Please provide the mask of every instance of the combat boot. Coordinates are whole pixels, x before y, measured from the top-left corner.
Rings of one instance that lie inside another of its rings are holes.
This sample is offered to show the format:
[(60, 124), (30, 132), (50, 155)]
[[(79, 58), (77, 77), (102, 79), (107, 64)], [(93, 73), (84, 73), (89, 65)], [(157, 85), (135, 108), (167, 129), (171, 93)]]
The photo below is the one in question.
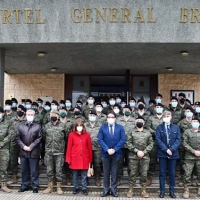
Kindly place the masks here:
[(141, 197), (146, 198), (150, 197), (149, 196), (149, 195), (146, 191), (146, 186), (142, 186), (141, 191)]
[(194, 175), (192, 173), (191, 178), (191, 184), (194, 188), (195, 186), (196, 188), (197, 184), (194, 180)]
[(189, 197), (189, 189), (187, 185), (184, 185), (184, 189), (183, 198), (188, 199)]
[(6, 183), (9, 185), (15, 183), (17, 183), (17, 175), (15, 173), (13, 176), (12, 174), (12, 179)]
[(199, 185), (197, 194), (200, 198), (200, 187)]
[(134, 194), (133, 189), (133, 184), (129, 184), (129, 189), (127, 195), (128, 198), (132, 198)]
[(43, 194), (48, 194), (53, 192), (53, 181), (49, 181), (51, 182), (48, 182), (48, 186), (43, 192)]
[(153, 176), (149, 174), (148, 173), (146, 186), (150, 186), (152, 183)]
[(62, 182), (57, 182), (57, 194), (62, 195), (64, 193), (61, 187), (62, 186)]
[(1, 184), (1, 190), (7, 193), (9, 193), (13, 191), (11, 190), (7, 187), (7, 185), (5, 181), (4, 181), (2, 181)]

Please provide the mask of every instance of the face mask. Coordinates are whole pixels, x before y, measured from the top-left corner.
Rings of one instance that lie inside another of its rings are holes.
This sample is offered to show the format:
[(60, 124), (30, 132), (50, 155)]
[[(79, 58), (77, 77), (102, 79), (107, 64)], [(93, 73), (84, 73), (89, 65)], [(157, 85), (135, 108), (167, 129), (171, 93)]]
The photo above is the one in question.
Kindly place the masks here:
[(199, 123), (195, 122), (193, 122), (192, 125), (192, 127), (196, 129), (199, 128)]
[(114, 113), (118, 114), (120, 110), (118, 109), (113, 109)]
[(26, 116), (28, 122), (33, 122), (34, 116)]
[(27, 106), (23, 103), (24, 104), (20, 104), (25, 108)]
[(187, 114), (186, 112), (186, 117), (191, 118), (193, 117), (193, 113), (189, 112)]
[(81, 132), (83, 129), (83, 127), (81, 126), (77, 126), (76, 128), (78, 132)]
[(170, 118), (166, 117), (164, 117), (163, 119), (163, 123), (164, 122), (168, 124), (170, 123)]
[(66, 106), (64, 104), (60, 104), (60, 107), (63, 108)]
[(77, 106), (82, 107), (82, 104), (77, 104)]
[(143, 110), (144, 109), (144, 105), (140, 104), (139, 104), (138, 108), (141, 110)]
[(177, 107), (178, 103), (179, 102), (173, 102), (171, 103), (172, 107), (175, 107), (173, 108)]
[(45, 106), (44, 108), (46, 111), (50, 111), (50, 107), (49, 106)]
[(129, 111), (125, 111), (124, 115), (125, 113), (125, 116), (130, 116), (131, 113)]
[(17, 107), (17, 103), (12, 103), (12, 108), (16, 108)]
[(24, 114), (25, 113), (21, 111), (17, 111), (17, 115), (20, 117), (22, 117)]
[(0, 114), (0, 120), (4, 117), (2, 116), (4, 115)]
[(130, 105), (131, 107), (135, 107), (135, 103), (133, 102), (131, 102)]
[(5, 106), (5, 110), (8, 111), (12, 110), (11, 109), (11, 106)]
[(108, 104), (104, 103), (101, 105), (105, 108), (108, 106), (106, 105)]
[(56, 122), (58, 118), (54, 116), (52, 116), (51, 119), (51, 121), (55, 122), (55, 120)]
[(96, 110), (97, 112), (101, 112), (102, 110), (102, 108), (101, 107), (97, 107)]
[(121, 107), (124, 108), (126, 104), (121, 104)]
[(39, 107), (42, 107), (42, 103), (38, 103)]
[(80, 115), (80, 112), (79, 111), (75, 111), (74, 114), (74, 115), (78, 115), (76, 116)]
[(94, 100), (88, 100), (88, 102), (87, 100), (88, 104), (92, 105), (94, 102)]
[(51, 110), (57, 110), (57, 105), (52, 105), (51, 108)]
[(156, 103), (161, 103), (163, 101), (160, 99), (155, 99), (156, 101)]
[(195, 109), (197, 113), (200, 113), (200, 107), (196, 107), (196, 109)]
[(121, 99), (116, 99), (116, 103), (120, 104), (121, 103)]
[(71, 103), (65, 103), (66, 107), (71, 107)]
[(115, 105), (115, 101), (109, 101), (109, 103), (111, 106)]
[(28, 104), (27, 106), (26, 104), (26, 109), (30, 109), (31, 107), (32, 106)]
[(115, 118), (107, 118), (107, 121), (109, 125), (113, 125), (115, 122)]
[(180, 104), (184, 104), (185, 103), (185, 99), (183, 98), (181, 99), (180, 100)]
[(156, 108), (156, 113), (158, 114), (162, 114), (163, 112), (163, 108)]
[(136, 125), (138, 128), (142, 128), (143, 127), (143, 123), (141, 122), (137, 122)]
[(61, 118), (65, 118), (67, 115), (65, 112), (61, 112), (60, 115)]
[(90, 117), (89, 116), (89, 120), (92, 122), (95, 122), (96, 121), (96, 117), (92, 117), (94, 116)]

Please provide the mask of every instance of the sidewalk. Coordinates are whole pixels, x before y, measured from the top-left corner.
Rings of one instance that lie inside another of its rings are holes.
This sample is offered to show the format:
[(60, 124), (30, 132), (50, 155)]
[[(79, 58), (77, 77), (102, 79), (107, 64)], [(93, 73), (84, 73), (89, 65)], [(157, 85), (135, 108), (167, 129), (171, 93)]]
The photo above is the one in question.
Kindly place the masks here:
[[(36, 194), (33, 194), (31, 190), (23, 193), (18, 193), (18, 191), (16, 190), (14, 190), (10, 193), (5, 193), (1, 191), (0, 192), (0, 200), (67, 200), (82, 200), (80, 199), (87, 200), (85, 199), (92, 200), (108, 200), (113, 199), (124, 200), (133, 199), (140, 200), (144, 200), (144, 198), (141, 198), (138, 193), (132, 198), (127, 198), (125, 193), (119, 193), (119, 197), (117, 198), (111, 196), (105, 197), (100, 197), (101, 192), (89, 192), (88, 196), (85, 196), (81, 194), (81, 193), (77, 195), (73, 195), (71, 191), (68, 191), (66, 192), (62, 195), (57, 195), (56, 193), (46, 194), (42, 194), (42, 191), (38, 191), (40, 192)], [(153, 193), (155, 194), (150, 194), (150, 198), (147, 199), (151, 200), (160, 199), (157, 194)], [(190, 199), (198, 199), (200, 198), (193, 194), (191, 194)], [(176, 194), (177, 198), (178, 199), (182, 200), (182, 194), (178, 193), (180, 194)], [(164, 199), (171, 199), (168, 195), (167, 193)]]

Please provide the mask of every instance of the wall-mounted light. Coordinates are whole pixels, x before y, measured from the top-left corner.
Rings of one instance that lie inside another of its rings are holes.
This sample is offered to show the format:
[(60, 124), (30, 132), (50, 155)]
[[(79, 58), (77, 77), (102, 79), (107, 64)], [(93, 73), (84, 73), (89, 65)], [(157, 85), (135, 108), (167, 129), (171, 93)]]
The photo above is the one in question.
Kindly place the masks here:
[(51, 72), (56, 72), (57, 70), (57, 68), (51, 68)]
[(170, 67), (167, 67), (166, 70), (168, 71), (172, 71), (174, 70)]
[(44, 57), (45, 56), (45, 52), (38, 52), (38, 57)]
[(188, 56), (188, 51), (182, 51), (181, 54), (183, 56)]

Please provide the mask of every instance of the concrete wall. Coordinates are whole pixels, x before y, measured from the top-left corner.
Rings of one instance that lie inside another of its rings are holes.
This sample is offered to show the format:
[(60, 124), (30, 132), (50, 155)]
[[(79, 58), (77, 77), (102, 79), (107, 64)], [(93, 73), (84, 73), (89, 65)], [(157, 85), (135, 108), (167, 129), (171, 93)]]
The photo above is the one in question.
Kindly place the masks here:
[[(75, 42), (148, 42), (156, 43), (157, 42), (164, 43), (200, 43), (199, 27), (200, 19), (199, 13), (200, 9), (200, 0), (111, 0), (37, 0), (0, 0), (1, 13), (0, 18), (0, 43), (52, 43), (56, 42), (60, 43)], [(73, 10), (76, 9), (74, 13), (73, 18)], [(98, 12), (101, 12), (101, 17)]]
[(58, 101), (64, 98), (64, 74), (5, 74), (4, 99), (8, 99), (12, 94), (21, 104), (21, 99), (28, 98), (34, 101), (39, 97), (43, 97), (48, 96)]
[(194, 100), (196, 101), (200, 101), (200, 75), (186, 74), (159, 74), (158, 77), (158, 90), (163, 96), (163, 103), (168, 106), (170, 99), (171, 90), (194, 90)]

